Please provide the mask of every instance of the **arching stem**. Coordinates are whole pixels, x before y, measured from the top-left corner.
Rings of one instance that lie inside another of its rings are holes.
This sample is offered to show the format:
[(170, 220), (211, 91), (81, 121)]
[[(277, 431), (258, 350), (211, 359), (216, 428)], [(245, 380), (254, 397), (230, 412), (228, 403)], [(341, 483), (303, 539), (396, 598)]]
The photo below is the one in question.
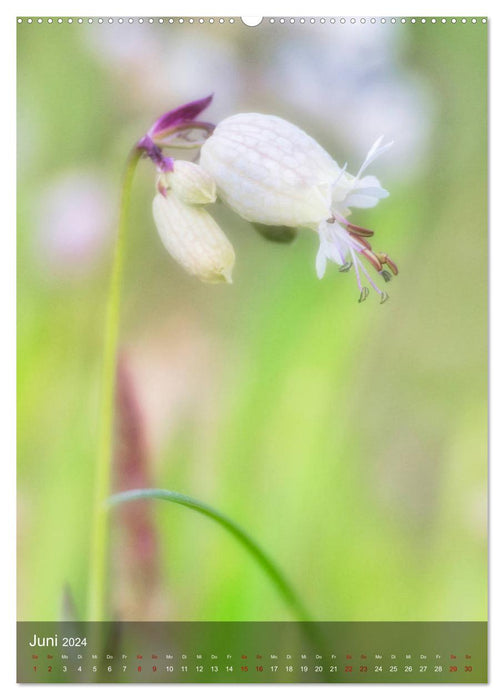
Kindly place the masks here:
[(115, 494), (109, 498), (109, 505), (116, 505), (142, 499), (158, 499), (172, 502), (196, 511), (218, 523), (238, 540), (243, 547), (247, 550), (277, 589), (288, 606), (292, 611), (296, 620), (301, 621), (309, 621), (312, 617), (276, 563), (244, 529), (225, 514), (206, 504), (189, 496), (172, 491), (161, 489), (136, 489)]

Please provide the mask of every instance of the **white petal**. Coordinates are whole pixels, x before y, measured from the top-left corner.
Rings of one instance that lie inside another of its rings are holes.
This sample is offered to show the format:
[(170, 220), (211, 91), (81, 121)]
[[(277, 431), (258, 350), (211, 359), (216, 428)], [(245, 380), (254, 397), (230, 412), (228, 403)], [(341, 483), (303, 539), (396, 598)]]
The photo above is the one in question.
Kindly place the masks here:
[[(371, 208), (377, 205), (377, 204), (382, 197), (370, 196), (363, 193), (359, 193), (355, 192), (347, 197), (344, 204), (351, 208)], [(387, 194), (384, 196), (388, 196), (388, 192)]]
[(357, 181), (354, 188), (348, 194), (344, 200), (344, 205), (348, 207), (367, 208), (374, 207), (380, 199), (383, 199), (389, 196), (389, 192), (381, 187), (379, 180), (373, 176), (367, 176)]
[(389, 192), (383, 188), (370, 187), (368, 188), (360, 188), (352, 194), (364, 195), (374, 197), (378, 199), (383, 199), (389, 197)]
[(326, 270), (327, 262), (327, 258), (324, 249), (324, 245), (321, 240), (319, 249), (316, 258), (316, 272), (319, 279), (323, 278)]
[(380, 145), (383, 139), (383, 134), (375, 142), (372, 146), (367, 155), (356, 176), (357, 180), (371, 163), (377, 158), (385, 152), (393, 145), (393, 141), (388, 143), (381, 147)]
[(359, 188), (370, 188), (372, 187), (381, 188), (381, 184), (376, 176), (368, 175), (356, 181), (355, 186)]

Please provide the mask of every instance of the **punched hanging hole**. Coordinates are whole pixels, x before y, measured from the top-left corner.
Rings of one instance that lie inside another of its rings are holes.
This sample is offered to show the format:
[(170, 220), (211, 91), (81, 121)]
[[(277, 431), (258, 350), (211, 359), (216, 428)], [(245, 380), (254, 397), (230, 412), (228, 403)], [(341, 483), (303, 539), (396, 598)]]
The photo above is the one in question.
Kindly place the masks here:
[(246, 26), (253, 27), (257, 26), (261, 23), (263, 18), (261, 17), (248, 16), (246, 17), (241, 17), (242, 21)]

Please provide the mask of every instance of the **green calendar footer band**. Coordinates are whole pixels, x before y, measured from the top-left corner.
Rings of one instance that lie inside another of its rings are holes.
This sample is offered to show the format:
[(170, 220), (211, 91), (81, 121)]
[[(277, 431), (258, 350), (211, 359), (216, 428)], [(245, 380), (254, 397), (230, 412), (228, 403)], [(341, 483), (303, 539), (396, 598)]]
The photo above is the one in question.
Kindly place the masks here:
[(22, 683), (311, 683), (487, 683), (487, 622), (332, 622), (310, 623), (284, 622), (47, 622), (22, 621), (17, 623), (17, 679)]

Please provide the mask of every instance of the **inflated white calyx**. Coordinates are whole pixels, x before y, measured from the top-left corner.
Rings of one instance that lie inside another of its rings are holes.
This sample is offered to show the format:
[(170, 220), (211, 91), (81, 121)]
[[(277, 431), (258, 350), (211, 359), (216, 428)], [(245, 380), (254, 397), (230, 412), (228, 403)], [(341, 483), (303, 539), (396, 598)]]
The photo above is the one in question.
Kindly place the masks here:
[(232, 282), (231, 275), (235, 260), (235, 255), (233, 247), (221, 229), (211, 216), (203, 207), (186, 204), (170, 189), (166, 194), (157, 193), (153, 202), (153, 215), (159, 234), (164, 245), (173, 258), (190, 274), (206, 282)]
[(189, 161), (179, 160), (175, 160), (173, 164), (173, 171), (162, 173), (159, 178), (159, 185), (166, 190), (171, 189), (176, 196), (182, 201), (189, 204), (206, 204), (215, 202), (216, 198), (216, 183), (210, 174), (200, 165)]
[(311, 224), (331, 216), (331, 186), (340, 172), (339, 166), (319, 144), (302, 130), (279, 117), (252, 113), (235, 115), (220, 122), (213, 133), (202, 146), (200, 163), (216, 182), (219, 197), (246, 220), (265, 224), (294, 226)]

